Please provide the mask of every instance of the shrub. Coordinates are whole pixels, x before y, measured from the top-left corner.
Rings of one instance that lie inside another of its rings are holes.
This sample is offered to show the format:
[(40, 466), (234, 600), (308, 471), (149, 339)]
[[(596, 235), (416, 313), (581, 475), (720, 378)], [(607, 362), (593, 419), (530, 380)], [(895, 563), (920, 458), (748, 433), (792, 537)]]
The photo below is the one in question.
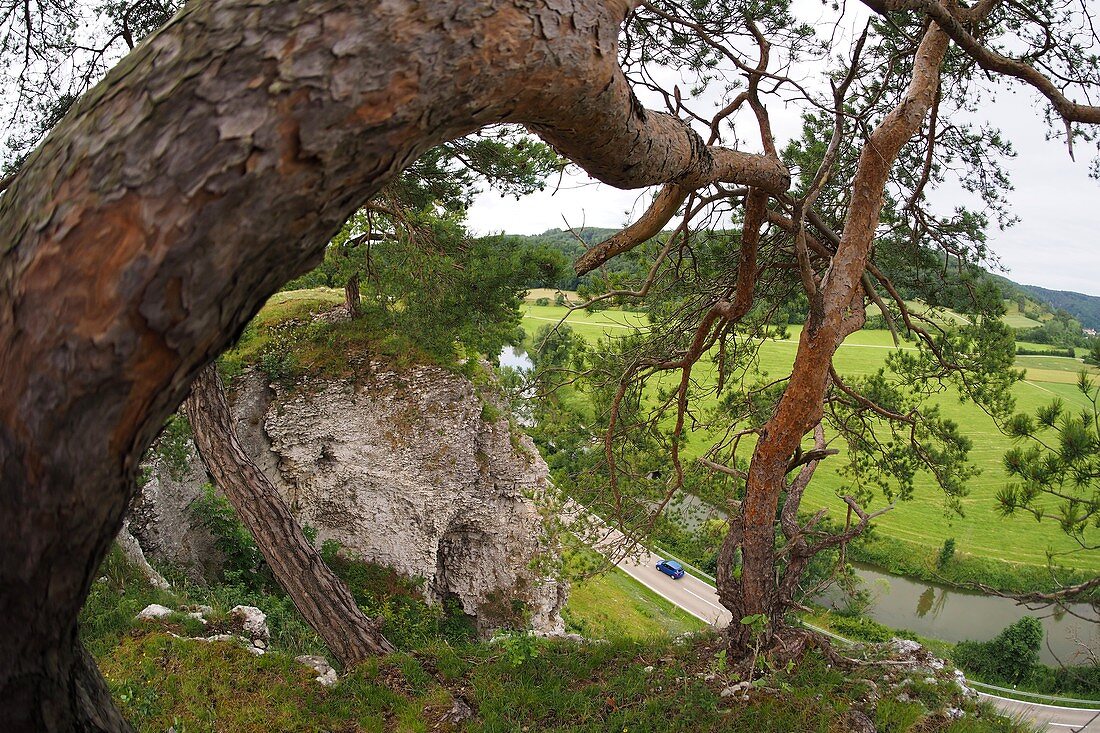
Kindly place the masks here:
[(955, 555), (956, 545), (954, 538), (947, 538), (944, 542), (937, 558), (936, 564), (938, 569), (942, 569), (947, 563), (951, 561)]
[(978, 675), (991, 682), (1015, 684), (1028, 678), (1038, 666), (1039, 649), (1043, 639), (1043, 629), (1040, 621), (1035, 617), (1027, 616), (1003, 629), (998, 636), (987, 642), (962, 642), (957, 645), (953, 654), (954, 661), (963, 668)]
[(227, 584), (243, 587), (252, 592), (263, 592), (277, 589), (274, 578), (252, 536), (239, 520), (233, 508), (225, 498), (217, 494), (213, 486), (206, 484), (203, 495), (194, 501), (189, 509), (195, 523), (210, 532), (217, 548), (223, 554), (223, 576)]
[(540, 306), (549, 306), (551, 301), (548, 297), (541, 297), (536, 299), (535, 305)]
[(172, 479), (178, 481), (182, 480), (186, 476), (189, 466), (189, 447), (192, 436), (191, 426), (186, 417), (180, 413), (175, 413), (169, 417), (155, 443), (153, 450), (164, 462)]

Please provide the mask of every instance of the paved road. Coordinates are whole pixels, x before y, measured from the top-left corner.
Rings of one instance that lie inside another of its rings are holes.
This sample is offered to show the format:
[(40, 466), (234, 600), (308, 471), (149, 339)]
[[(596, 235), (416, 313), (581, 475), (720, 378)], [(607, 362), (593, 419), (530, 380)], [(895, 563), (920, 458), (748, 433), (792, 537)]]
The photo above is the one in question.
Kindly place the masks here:
[[(645, 550), (639, 550), (618, 563), (618, 567), (647, 587), (705, 622), (721, 628), (729, 624), (732, 618), (729, 612), (719, 604), (717, 591), (710, 585), (688, 573), (677, 581), (655, 569), (655, 565), (662, 558)], [(980, 697), (990, 702), (1003, 714), (1014, 717), (1020, 717), (1035, 725), (1041, 730), (1064, 733), (1100, 733), (1100, 710), (1065, 708), (1013, 700), (979, 692)], [(603, 537), (596, 541), (597, 548), (622, 542), (626, 539), (615, 530), (604, 526)]]

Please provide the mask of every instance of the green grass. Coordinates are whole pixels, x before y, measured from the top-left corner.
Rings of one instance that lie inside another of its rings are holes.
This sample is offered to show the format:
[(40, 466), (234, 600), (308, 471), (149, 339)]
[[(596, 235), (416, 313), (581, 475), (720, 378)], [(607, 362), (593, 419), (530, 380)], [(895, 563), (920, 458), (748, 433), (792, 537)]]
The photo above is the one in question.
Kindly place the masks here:
[[(166, 592), (152, 590), (116, 550), (101, 568), (97, 594), (82, 618), (81, 635), (94, 653), (115, 701), (126, 718), (142, 733), (267, 732), (467, 731), (474, 733), (537, 731), (692, 733), (721, 730), (735, 733), (805, 731), (843, 733), (846, 714), (855, 704), (890, 731), (899, 719), (925, 733), (1024, 733), (1024, 728), (982, 712), (960, 729), (937, 711), (957, 705), (979, 713), (948, 680), (949, 671), (933, 686), (891, 672), (889, 681), (875, 665), (844, 673), (812, 652), (793, 668), (774, 671), (747, 702), (721, 696), (722, 689), (738, 680), (738, 673), (726, 663), (719, 638), (705, 632), (678, 642), (664, 635), (634, 641), (620, 634), (605, 642), (578, 643), (521, 636), (490, 643), (439, 636), (406, 640), (398, 653), (364, 662), (332, 688), (323, 688), (275, 637), (268, 653), (258, 658), (234, 643), (200, 641), (173, 635), (183, 631), (175, 620), (134, 623), (131, 613), (150, 598), (175, 606), (198, 601), (185, 586)], [(366, 568), (346, 574), (358, 599), (363, 593), (407, 595), (409, 590), (377, 570)], [(893, 704), (864, 701), (871, 679), (880, 691), (918, 690), (927, 709), (900, 717)], [(446, 719), (458, 698), (468, 706), (473, 716), (457, 727)], [(645, 597), (629, 593), (622, 598), (603, 592), (603, 604), (649, 602)], [(204, 593), (229, 599), (235, 588), (215, 585)]]
[(453, 367), (457, 364), (425, 352), (410, 334), (387, 329), (370, 317), (355, 319), (320, 319), (315, 316), (326, 313), (344, 301), (343, 291), (329, 288), (276, 292), (248, 325), (235, 345), (223, 354), (219, 361), (222, 374), (229, 383), (247, 367), (256, 366), (272, 380), (290, 388), (301, 376), (316, 375), (338, 379), (355, 379), (368, 373), (371, 360), (382, 360), (399, 367), (427, 363)]
[(684, 611), (639, 583), (617, 568), (609, 572), (573, 584), (568, 602), (563, 612), (568, 628), (589, 638), (609, 639), (623, 637), (640, 640), (664, 636), (673, 636), (706, 628), (707, 624)]
[[(874, 666), (846, 675), (812, 652), (796, 668), (775, 673), (766, 683), (770, 691), (755, 691), (747, 702), (721, 697), (720, 691), (737, 677), (716, 664), (714, 638), (704, 636), (684, 645), (665, 640), (578, 645), (563, 641), (539, 642), (532, 655), (518, 662), (493, 646), (427, 647), (365, 663), (328, 690), (312, 680), (312, 673), (277, 651), (258, 658), (231, 644), (205, 644), (156, 633), (126, 639), (98, 662), (124, 715), (143, 733), (226, 731), (237, 733), (316, 731), (467, 731), (471, 733), (511, 733), (515, 731), (690, 733), (721, 730), (736, 733), (843, 733), (847, 714), (855, 706), (863, 707), (882, 731), (1022, 733), (1025, 728), (988, 714), (964, 719), (965, 727), (947, 721), (939, 710), (956, 705), (975, 710), (948, 681), (932, 685), (913, 679), (904, 688), (921, 703), (901, 703), (887, 695), (876, 705), (861, 701), (872, 680), (879, 690), (891, 688)], [(458, 696), (475, 712), (461, 727), (452, 726), (445, 718)]]
[[(1003, 519), (996, 511), (995, 494), (1006, 480), (1001, 457), (1011, 444), (985, 413), (948, 390), (938, 399), (943, 415), (958, 422), (973, 441), (971, 459), (983, 472), (969, 483), (969, 495), (962, 500), (964, 517), (945, 513), (942, 493), (926, 475), (918, 476), (914, 500), (903, 503), (876, 521), (880, 538), (902, 541), (933, 558), (946, 538), (955, 537), (959, 553), (1037, 567), (1046, 566), (1048, 548), (1061, 553), (1076, 549), (1076, 543), (1064, 535), (1054, 521), (1039, 522), (1020, 516)], [(1084, 398), (1076, 389), (1076, 368), (1070, 359), (1043, 357), (1043, 369), (1029, 369), (1026, 381), (1013, 387), (1018, 411), (1029, 412), (1057, 397), (1071, 406), (1085, 406)], [(878, 369), (894, 345), (886, 331), (858, 331), (839, 349), (835, 361), (841, 375), (870, 374)], [(802, 503), (806, 511), (827, 507), (833, 518), (843, 522), (846, 507), (838, 496), (846, 488), (847, 480), (839, 471), (845, 459), (843, 454), (822, 463)], [(579, 334), (593, 340), (607, 333), (624, 333), (632, 327), (645, 325), (642, 315), (609, 310), (590, 314), (574, 312), (567, 321)], [(788, 373), (794, 358), (799, 332), (793, 327), (787, 340), (765, 343), (760, 350), (759, 367), (774, 379)], [(524, 325), (531, 333), (546, 322), (557, 322), (566, 312), (565, 308), (526, 306)], [(1100, 553), (1077, 553), (1064, 559), (1065, 564), (1083, 571), (1100, 571)], [(708, 435), (698, 432), (689, 435), (682, 454), (689, 459), (702, 453), (710, 443)], [(713, 380), (714, 366), (701, 361), (693, 373), (701, 383)], [(748, 441), (742, 446), (746, 456), (753, 445)], [(880, 497), (870, 508), (879, 508), (885, 503)], [(663, 384), (671, 385), (673, 377), (667, 377)]]

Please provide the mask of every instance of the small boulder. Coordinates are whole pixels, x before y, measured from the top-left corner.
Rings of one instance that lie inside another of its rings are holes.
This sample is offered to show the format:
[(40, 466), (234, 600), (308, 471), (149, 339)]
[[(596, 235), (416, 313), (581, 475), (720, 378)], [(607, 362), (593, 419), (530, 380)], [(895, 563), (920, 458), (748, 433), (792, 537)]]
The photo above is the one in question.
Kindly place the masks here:
[(253, 640), (258, 639), (269, 640), (270, 633), (266, 623), (266, 616), (263, 611), (255, 607), (249, 606), (237, 605), (230, 610), (230, 616), (240, 619), (245, 636)]
[(335, 671), (324, 657), (317, 655), (301, 655), (295, 658), (297, 662), (313, 669), (319, 675), (314, 679), (324, 687), (330, 687), (338, 683), (338, 678)]
[(903, 655), (910, 656), (914, 655), (921, 651), (922, 647), (920, 643), (912, 640), (904, 639), (895, 637), (891, 640), (891, 644), (898, 653)]
[(965, 696), (971, 698), (978, 698), (978, 693), (968, 686), (966, 678), (962, 671), (956, 669), (954, 672), (954, 679), (961, 693)]
[(165, 606), (157, 604), (150, 604), (137, 614), (136, 619), (143, 621), (164, 618), (170, 615), (173, 611)]

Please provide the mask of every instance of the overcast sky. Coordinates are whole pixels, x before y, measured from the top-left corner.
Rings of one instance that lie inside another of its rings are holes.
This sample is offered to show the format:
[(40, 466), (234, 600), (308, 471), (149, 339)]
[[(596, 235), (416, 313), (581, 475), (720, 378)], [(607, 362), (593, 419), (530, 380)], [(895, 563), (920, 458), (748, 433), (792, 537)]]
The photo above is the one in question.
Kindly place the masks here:
[[(1006, 231), (990, 231), (990, 246), (1011, 279), (1021, 283), (1100, 296), (1100, 184), (1088, 177), (1089, 162), (1096, 153), (1095, 147), (1084, 145), (1075, 162), (1070, 159), (1064, 142), (1044, 140), (1046, 129), (1041, 117), (1041, 102), (1032, 91), (1018, 87), (1017, 94), (1001, 94), (989, 105), (985, 116), (999, 126), (1016, 147), (1017, 157), (1007, 163), (1015, 188), (1008, 197), (1020, 222)], [(563, 178), (562, 185), (518, 200), (490, 192), (481, 194), (469, 211), (469, 225), (476, 234), (500, 233), (532, 234), (568, 226), (622, 227), (643, 212), (652, 190), (622, 191), (597, 183), (575, 168)], [(780, 146), (800, 129), (797, 110), (786, 111), (771, 102), (769, 106)]]

